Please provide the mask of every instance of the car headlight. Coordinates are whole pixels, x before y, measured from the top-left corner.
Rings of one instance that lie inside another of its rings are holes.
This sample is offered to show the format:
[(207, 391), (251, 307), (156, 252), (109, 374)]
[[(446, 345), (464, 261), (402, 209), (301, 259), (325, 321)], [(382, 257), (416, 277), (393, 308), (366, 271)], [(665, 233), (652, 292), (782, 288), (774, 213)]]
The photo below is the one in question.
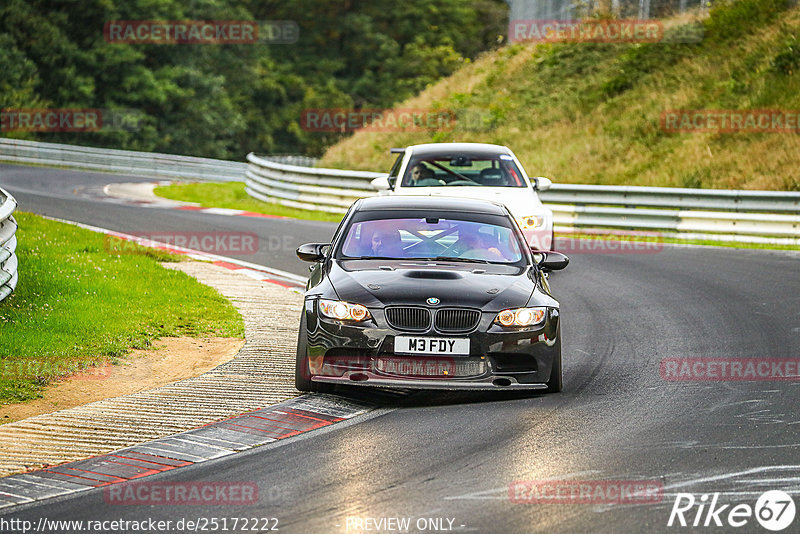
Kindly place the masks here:
[(363, 321), (371, 317), (367, 308), (363, 305), (350, 303), (342, 301), (337, 301), (320, 299), (319, 304), (319, 310), (324, 316), (338, 320)]
[(531, 215), (517, 218), (517, 221), (522, 230), (529, 229), (538, 228), (544, 226), (545, 221), (544, 217), (536, 215)]
[(547, 307), (527, 307), (525, 308), (507, 309), (499, 312), (495, 320), (496, 323), (506, 327), (519, 327), (535, 325), (545, 321)]

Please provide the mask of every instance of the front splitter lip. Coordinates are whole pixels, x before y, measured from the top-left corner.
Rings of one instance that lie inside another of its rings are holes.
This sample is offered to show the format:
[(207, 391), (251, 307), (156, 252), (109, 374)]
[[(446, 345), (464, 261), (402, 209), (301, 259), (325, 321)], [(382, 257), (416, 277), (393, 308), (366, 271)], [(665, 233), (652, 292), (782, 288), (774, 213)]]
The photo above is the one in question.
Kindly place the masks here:
[[(385, 388), (453, 390), (472, 390), (495, 391), (520, 390), (545, 390), (549, 387), (544, 383), (524, 384), (520, 383), (510, 376), (500, 376), (496, 375), (473, 380), (412, 379), (398, 378), (390, 378), (368, 372), (358, 372), (351, 374), (360, 375), (360, 379), (351, 379), (349, 373), (342, 377), (314, 376), (310, 379), (314, 382), (345, 385), (367, 386)], [(494, 381), (501, 381), (508, 382), (508, 385), (496, 385)]]

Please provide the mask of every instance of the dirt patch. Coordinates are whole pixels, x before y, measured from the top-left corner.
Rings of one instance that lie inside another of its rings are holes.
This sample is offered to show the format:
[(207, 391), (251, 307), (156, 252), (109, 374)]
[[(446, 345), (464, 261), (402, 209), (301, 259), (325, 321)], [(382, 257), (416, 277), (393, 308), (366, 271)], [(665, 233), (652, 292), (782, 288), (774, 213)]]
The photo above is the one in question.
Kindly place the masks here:
[(244, 344), (244, 339), (215, 337), (203, 338), (178, 337), (161, 339), (154, 343), (154, 349), (133, 351), (118, 364), (92, 368), (50, 386), (43, 391), (43, 397), (32, 401), (0, 406), (0, 423), (6, 423), (81, 405), (100, 400), (139, 392), (201, 374), (233, 358)]

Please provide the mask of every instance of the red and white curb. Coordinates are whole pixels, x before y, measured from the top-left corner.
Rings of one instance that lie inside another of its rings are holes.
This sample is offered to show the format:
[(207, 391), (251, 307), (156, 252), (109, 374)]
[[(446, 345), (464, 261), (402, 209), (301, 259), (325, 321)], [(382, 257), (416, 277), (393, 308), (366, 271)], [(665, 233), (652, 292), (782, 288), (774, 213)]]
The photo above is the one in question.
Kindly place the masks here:
[(155, 187), (175, 184), (174, 181), (165, 180), (152, 182), (115, 183), (105, 185), (102, 189), (102, 196), (97, 189), (93, 196), (115, 203), (143, 207), (182, 210), (214, 215), (231, 216), (239, 216), (276, 219), (285, 219), (288, 217), (265, 214), (244, 210), (225, 208), (210, 208), (199, 206), (194, 203), (172, 200), (156, 196), (153, 191)]
[(136, 242), (140, 246), (162, 250), (182, 255), (202, 261), (208, 261), (214, 264), (228, 269), (237, 271), (256, 280), (280, 285), (294, 291), (302, 292), (301, 289), (305, 288), (306, 280), (302, 277), (289, 272), (257, 264), (223, 256), (216, 255), (184, 247), (147, 239), (141, 237), (81, 223), (52, 217), (44, 217), (50, 220), (73, 225), (81, 228), (111, 236), (124, 240)]
[(257, 213), (249, 211), (225, 208), (209, 208), (194, 206), (178, 206), (173, 208), (178, 210), (191, 211), (208, 214), (230, 216), (240, 216), (266, 218), (279, 219), (286, 219), (287, 217)]
[(306, 395), (174, 435), (87, 459), (0, 479), (0, 509), (139, 479), (152, 475), (226, 456), (333, 425), (370, 411), (369, 406), (326, 395)]

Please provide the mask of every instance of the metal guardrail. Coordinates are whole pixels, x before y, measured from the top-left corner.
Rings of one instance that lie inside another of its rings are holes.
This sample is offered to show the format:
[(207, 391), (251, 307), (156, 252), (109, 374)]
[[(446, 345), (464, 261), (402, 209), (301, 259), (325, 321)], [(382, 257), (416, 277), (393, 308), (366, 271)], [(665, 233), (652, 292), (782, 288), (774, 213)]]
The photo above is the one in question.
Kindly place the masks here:
[(246, 157), (249, 163), (246, 173), (246, 191), (252, 196), (260, 200), (303, 209), (318, 210), (343, 214), (356, 199), (377, 194), (370, 187), (369, 181), (385, 174), (372, 172), (314, 168), (275, 162), (272, 157), (268, 159), (251, 153)]
[(786, 192), (743, 190), (725, 190), (629, 186), (611, 186), (568, 184), (555, 184), (551, 189), (543, 194), (548, 202), (576, 204), (608, 204), (656, 208), (719, 210), (738, 212), (769, 212), (800, 214), (800, 192)]
[(7, 192), (0, 187), (0, 301), (9, 296), (16, 287), (18, 279), (18, 262), (15, 253), (17, 243), (16, 232), (17, 224), (12, 215), (17, 207), (17, 201)]
[[(666, 237), (780, 244), (800, 244), (800, 192), (786, 192), (560, 184), (554, 184), (550, 190), (539, 193), (542, 199), (553, 212), (557, 231), (577, 231), (590, 228), (656, 231)], [(135, 176), (218, 181), (238, 181), (245, 175), (247, 192), (255, 198), (294, 207), (343, 214), (355, 199), (377, 194), (368, 183), (383, 173), (315, 168), (316, 159), (300, 156), (247, 156), (247, 163), (174, 155), (106, 149), (0, 138), (0, 161), (52, 165), (104, 172), (116, 172)]]
[[(0, 162), (31, 163), (102, 172), (127, 174), (132, 176), (162, 178), (174, 178), (205, 181), (240, 181), (247, 167), (247, 163), (187, 156), (100, 148), (0, 138)], [(311, 167), (317, 162), (316, 158), (299, 155), (270, 155), (267, 159), (280, 163)]]
[(551, 190), (541, 193), (541, 198), (553, 211), (556, 224), (579, 229), (593, 227), (661, 231), (671, 236), (696, 239), (784, 244), (800, 244), (800, 192), (788, 192), (675, 188), (562, 184), (554, 185)]
[[(800, 192), (695, 189), (629, 186), (609, 186), (566, 184), (553, 184), (550, 190), (539, 193), (541, 199), (553, 212), (557, 231), (572, 232), (593, 228), (657, 232), (665, 237), (722, 241), (800, 245)], [(249, 153), (246, 175), (246, 190), (252, 197), (293, 207), (343, 214), (354, 199), (377, 195), (368, 182), (384, 173), (313, 168), (278, 163)]]
[(133, 176), (160, 178), (179, 178), (208, 181), (240, 181), (246, 167), (245, 163), (187, 156), (110, 149), (0, 138), (0, 162), (32, 163), (65, 167), (84, 170), (125, 174)]

